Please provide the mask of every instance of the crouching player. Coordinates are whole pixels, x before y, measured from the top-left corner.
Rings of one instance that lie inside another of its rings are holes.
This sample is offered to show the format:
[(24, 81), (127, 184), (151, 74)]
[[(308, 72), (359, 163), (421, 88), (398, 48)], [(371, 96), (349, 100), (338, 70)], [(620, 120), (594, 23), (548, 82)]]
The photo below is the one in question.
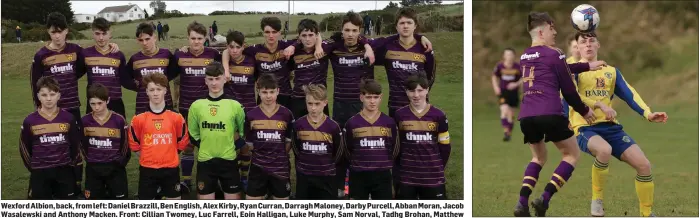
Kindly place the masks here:
[[(128, 189), (126, 167), (131, 155), (130, 150), (126, 142), (127, 124), (125, 118), (118, 113), (108, 109), (110, 101), (108, 88), (100, 83), (94, 83), (89, 88), (87, 93), (88, 101), (92, 112), (85, 115), (82, 119), (84, 134), (82, 145), (83, 156), (86, 158), (86, 178), (84, 195), (86, 199), (116, 199), (123, 200), (127, 199)], [(107, 196), (107, 190), (110, 190), (110, 196)]]
[(342, 154), (343, 142), (343, 138), (342, 131), (338, 123), (329, 118), (324, 112), (327, 105), (327, 92), (324, 85), (316, 84), (310, 84), (302, 87), (308, 113), (295, 121), (293, 126), (296, 175), (296, 198), (302, 200), (334, 200), (338, 199), (338, 193), (342, 191), (335, 180), (337, 173), (345, 173), (336, 171)]
[(268, 73), (264, 73), (258, 80), (256, 85), (262, 104), (247, 112), (245, 126), (247, 145), (252, 152), (250, 167), (248, 171), (248, 185), (246, 191), (246, 199), (255, 200), (261, 200), (267, 193), (271, 193), (274, 200), (289, 199), (291, 189), (290, 182), (290, 165), (289, 154), (291, 143), (291, 125), (294, 119), (291, 111), (287, 108), (277, 103), (277, 97), (279, 93), (279, 86), (274, 74)]
[(396, 124), (393, 119), (379, 110), (382, 98), (382, 88), (380, 84), (372, 79), (365, 79), (360, 84), (360, 99), (363, 104), (363, 109), (357, 114), (350, 118), (345, 126), (347, 141), (346, 145), (349, 156), (349, 167), (350, 171), (349, 182), (349, 195), (351, 199), (358, 200), (368, 200), (371, 195), (371, 200), (389, 200), (393, 198), (392, 187), (392, 178), (391, 169), (393, 165), (395, 155), (394, 148), (396, 144), (397, 132)]
[(243, 131), (245, 116), (242, 105), (237, 101), (225, 98), (224, 93), (225, 76), (222, 64), (216, 61), (207, 66), (205, 72), (205, 82), (208, 88), (208, 96), (203, 99), (196, 100), (189, 109), (188, 124), (192, 144), (199, 148), (197, 158), (197, 188), (199, 195), (199, 199), (215, 200), (214, 193), (219, 185), (223, 192), (226, 200), (239, 199), (242, 188), (241, 184), (238, 164), (236, 160), (236, 149), (245, 145), (243, 138)]
[[(653, 216), (652, 212), (654, 189), (653, 177), (651, 171), (651, 164), (635, 141), (623, 131), (623, 127), (616, 118), (616, 112), (612, 107), (612, 99), (615, 95), (627, 103), (631, 108), (650, 122), (665, 123), (669, 116), (664, 112), (653, 112), (644, 102), (638, 93), (626, 82), (618, 68), (607, 66), (602, 69), (575, 74), (578, 86), (578, 92), (584, 102), (594, 110), (594, 115), (598, 118), (592, 124), (588, 124), (583, 117), (578, 114), (571, 114), (570, 119), (575, 132), (581, 150), (590, 154), (595, 157), (592, 169), (592, 191), (591, 216), (604, 216), (603, 201), (603, 191), (609, 170), (608, 165), (612, 156), (628, 164), (636, 170), (635, 186), (639, 202), (640, 216)], [(597, 56), (600, 45), (596, 33), (579, 33), (575, 35), (581, 55), (581, 63), (597, 61)]]
[(148, 74), (142, 80), (149, 100), (148, 111), (135, 115), (128, 131), (130, 148), (135, 152), (141, 152), (139, 159), (140, 166), (138, 194), (141, 200), (155, 200), (159, 186), (162, 194), (166, 199), (181, 199), (180, 182), (179, 154), (190, 142), (186, 123), (182, 115), (166, 108), (165, 98), (168, 85), (168, 78), (163, 74)]
[(402, 199), (446, 199), (445, 178), (445, 170), (450, 154), (451, 149), (447, 118), (443, 111), (427, 103), (426, 99), (429, 92), (429, 82), (424, 74), (418, 73), (407, 78), (404, 85), (410, 104), (399, 109), (395, 113), (395, 118), (400, 134), (400, 143), (398, 156), (399, 172), (399, 184), (397, 198)]
[(78, 163), (83, 163), (79, 152), (80, 140), (82, 136), (76, 119), (71, 112), (62, 109), (57, 106), (61, 96), (58, 82), (52, 77), (42, 77), (34, 84), (38, 91), (36, 94), (41, 106), (25, 118), (21, 127), (20, 140), (20, 151), (25, 167), (30, 171), (30, 188), (28, 192), (29, 199), (42, 200), (50, 200), (54, 197), (58, 199), (76, 199), (77, 195), (75, 187), (76, 179), (73, 169)]

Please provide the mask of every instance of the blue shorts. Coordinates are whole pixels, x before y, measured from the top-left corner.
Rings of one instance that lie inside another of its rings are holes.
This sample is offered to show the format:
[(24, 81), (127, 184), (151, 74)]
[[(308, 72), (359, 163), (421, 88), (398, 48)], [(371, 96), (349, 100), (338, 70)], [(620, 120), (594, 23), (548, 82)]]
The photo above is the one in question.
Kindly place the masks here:
[(612, 123), (602, 123), (591, 126), (588, 126), (579, 128), (579, 133), (576, 138), (581, 151), (585, 152), (592, 155), (588, 148), (588, 142), (590, 138), (596, 135), (600, 136), (603, 139), (610, 144), (612, 150), (611, 152), (614, 157), (621, 160), (621, 156), (625, 150), (627, 150), (631, 145), (636, 144), (634, 140), (627, 134), (623, 130), (623, 126), (618, 124)]

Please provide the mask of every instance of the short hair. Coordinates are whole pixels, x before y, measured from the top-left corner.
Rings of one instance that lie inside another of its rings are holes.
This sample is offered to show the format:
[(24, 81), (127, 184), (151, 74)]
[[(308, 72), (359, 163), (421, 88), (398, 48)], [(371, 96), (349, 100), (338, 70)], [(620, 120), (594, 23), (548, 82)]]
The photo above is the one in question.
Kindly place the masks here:
[(187, 26), (187, 37), (193, 31), (204, 36), (208, 35), (207, 34), (207, 29), (203, 24), (199, 23), (196, 21), (194, 21)]
[(581, 38), (589, 38), (593, 37), (597, 38), (597, 34), (593, 31), (591, 32), (576, 32), (573, 39), (576, 41), (580, 39)]
[(360, 86), (360, 93), (364, 95), (370, 94), (374, 95), (378, 95), (382, 94), (382, 89), (381, 84), (372, 79), (363, 79), (360, 83), (359, 88)]
[(554, 22), (551, 16), (546, 12), (532, 12), (528, 15), (527, 30), (528, 32), (531, 31), (536, 28), (547, 24), (552, 25), (553, 25)]
[(218, 77), (224, 74), (224, 70), (223, 65), (219, 62), (215, 61), (206, 66), (205, 71), (206, 76)]
[(142, 23), (138, 25), (136, 32), (136, 38), (140, 37), (141, 34), (146, 34), (152, 36), (153, 36), (154, 32), (154, 30), (153, 25), (146, 23)]
[(503, 51), (503, 52), (507, 51), (511, 51), (511, 52), (515, 53), (515, 50), (513, 48), (509, 47), (507, 49), (506, 47)]
[(281, 29), (281, 21), (279, 18), (275, 17), (265, 17), (261, 19), (260, 26), (263, 31), (265, 27), (265, 26), (269, 26), (273, 29), (277, 31), (280, 31)]
[(415, 22), (416, 26), (418, 23), (418, 17), (417, 13), (414, 9), (410, 8), (401, 8), (397, 13), (395, 17), (395, 23), (398, 24), (398, 21), (403, 17), (411, 19)]
[(88, 102), (90, 98), (97, 98), (103, 101), (107, 101), (109, 97), (109, 91), (107, 87), (100, 83), (95, 83), (89, 86), (87, 93), (88, 98)]
[(305, 94), (305, 95), (309, 95), (313, 97), (314, 99), (322, 101), (327, 100), (327, 90), (325, 86), (321, 84), (310, 84), (308, 85), (304, 85), (302, 88)]
[(319, 31), (319, 27), (317, 22), (311, 19), (307, 19), (307, 18), (300, 21), (297, 29), (297, 33), (300, 34), (301, 34), (302, 31), (310, 31), (317, 34)]
[(92, 30), (99, 30), (104, 32), (108, 32), (106, 31), (110, 30), (110, 23), (104, 18), (100, 17), (95, 19), (94, 20), (91, 26)]
[(43, 88), (47, 88), (49, 91), (53, 91), (59, 93), (60, 93), (60, 88), (59, 84), (56, 79), (51, 76), (43, 76), (45, 77), (41, 77), (36, 83), (37, 92)]
[(230, 44), (231, 42), (235, 42), (242, 47), (245, 41), (245, 37), (243, 33), (238, 31), (232, 31), (227, 34), (226, 39), (227, 44)]
[(149, 74), (143, 77), (142, 82), (143, 86), (146, 87), (150, 82), (154, 83), (163, 87), (168, 87), (168, 79), (164, 74), (156, 73), (152, 73), (154, 74)]
[(410, 76), (405, 80), (404, 85), (406, 90), (414, 90), (416, 89), (418, 85), (423, 88), (427, 89), (429, 86), (428, 80), (424, 71), (418, 71), (418, 73)]
[(278, 88), (278, 81), (275, 75), (271, 73), (263, 73), (257, 81), (256, 84), (258, 90), (263, 89), (274, 89)]
[(49, 14), (48, 15), (46, 19), (46, 28), (49, 29), (53, 26), (55, 28), (60, 31), (62, 31), (68, 28), (66, 17), (62, 14), (58, 12), (53, 12)]
[(342, 25), (342, 27), (343, 25), (349, 22), (361, 28), (363, 27), (363, 21), (360, 15), (353, 11), (349, 11), (343, 16)]

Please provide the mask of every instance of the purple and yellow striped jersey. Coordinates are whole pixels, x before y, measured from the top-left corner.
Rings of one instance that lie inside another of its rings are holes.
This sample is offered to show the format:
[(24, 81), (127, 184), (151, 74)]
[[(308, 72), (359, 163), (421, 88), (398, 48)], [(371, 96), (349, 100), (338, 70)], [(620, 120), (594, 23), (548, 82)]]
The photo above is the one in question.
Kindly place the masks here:
[(207, 98), (208, 94), (208, 88), (205, 83), (206, 71), (206, 66), (215, 61), (221, 61), (221, 54), (216, 50), (211, 48), (205, 47), (201, 54), (193, 54), (191, 48), (188, 52), (176, 51), (174, 55), (174, 60), (176, 64), (178, 72), (176, 74), (180, 75), (180, 96), (179, 107), (181, 111), (187, 111), (194, 101)]
[(54, 115), (47, 115), (36, 111), (30, 114), (25, 118), (21, 127), (20, 140), (20, 153), (25, 166), (30, 170), (51, 168), (61, 166), (82, 164), (82, 158), (79, 152), (82, 134), (75, 118), (71, 113), (59, 108), (59, 112)]
[(110, 110), (107, 119), (102, 121), (95, 117), (92, 112), (82, 117), (83, 132), (84, 136), (82, 140), (82, 151), (87, 163), (117, 163), (121, 165), (126, 165), (130, 158), (130, 149), (127, 140), (127, 129), (128, 125), (124, 117)]
[(64, 48), (57, 50), (50, 49), (47, 44), (39, 49), (35, 55), (33, 60), (30, 79), (32, 90), (32, 97), (36, 109), (40, 104), (37, 95), (38, 90), (35, 83), (43, 76), (50, 76), (56, 79), (59, 85), (61, 96), (57, 106), (67, 110), (79, 108), (80, 104), (78, 89), (78, 81), (85, 73), (85, 59), (83, 55), (83, 50), (79, 45), (66, 42)]
[[(132, 72), (130, 74), (132, 78), (139, 82), (140, 85), (137, 90), (135, 112), (136, 115), (149, 111), (149, 100), (146, 91), (147, 84), (142, 84), (142, 77), (154, 73), (158, 73), (166, 75), (170, 80), (177, 76), (178, 69), (176, 69), (177, 63), (174, 59), (174, 57), (168, 49), (160, 48), (157, 53), (149, 56), (140, 51), (131, 56), (126, 67)], [(173, 105), (170, 91), (168, 85), (168, 91), (165, 96), (166, 105), (171, 106)]]
[(245, 131), (247, 131), (244, 135), (248, 144), (252, 145), (251, 163), (259, 167), (264, 171), (277, 177), (288, 179), (290, 175), (289, 154), (286, 149), (286, 144), (291, 143), (293, 116), (290, 110), (283, 106), (278, 105), (278, 109), (270, 114), (265, 113), (259, 106), (254, 108), (246, 113)]
[(394, 153), (398, 136), (396, 123), (392, 118), (385, 114), (381, 113), (373, 119), (367, 118), (360, 112), (349, 119), (345, 125), (346, 139), (346, 145), (349, 158), (349, 167), (354, 171), (369, 171), (388, 170), (392, 168), (395, 155)]
[(101, 51), (94, 45), (83, 50), (83, 54), (85, 58), (86, 72), (88, 79), (88, 87), (93, 84), (99, 83), (108, 88), (110, 99), (122, 99), (122, 86), (127, 87), (134, 87), (135, 84), (130, 80), (128, 75), (124, 76), (130, 72), (126, 66), (127, 63), (124, 54), (120, 51), (115, 53), (111, 53), (108, 51)]
[(336, 166), (342, 154), (343, 140), (343, 135), (339, 124), (328, 117), (324, 115), (324, 119), (316, 123), (309, 120), (310, 116), (304, 116), (294, 121), (293, 128), (293, 137), (295, 157), (295, 162), (296, 172), (306, 175), (319, 176), (336, 176)]

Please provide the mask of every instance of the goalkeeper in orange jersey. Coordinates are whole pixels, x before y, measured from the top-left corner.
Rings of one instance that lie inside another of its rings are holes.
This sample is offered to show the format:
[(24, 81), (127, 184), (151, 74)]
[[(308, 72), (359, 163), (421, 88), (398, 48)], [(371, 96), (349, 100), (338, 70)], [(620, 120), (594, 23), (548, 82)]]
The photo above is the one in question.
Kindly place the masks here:
[(159, 187), (163, 196), (168, 199), (180, 199), (180, 181), (179, 154), (189, 143), (188, 129), (183, 116), (166, 107), (165, 98), (168, 85), (168, 78), (163, 74), (149, 74), (144, 77), (142, 82), (146, 87), (146, 93), (149, 99), (149, 105), (148, 110), (134, 116), (128, 131), (129, 145), (132, 151), (141, 153), (139, 159), (140, 167), (138, 192), (140, 200), (152, 200), (156, 198)]
[[(625, 132), (616, 117), (617, 113), (612, 107), (612, 98), (617, 97), (624, 101), (634, 110), (650, 122), (665, 123), (669, 116), (664, 112), (654, 112), (647, 106), (633, 87), (626, 82), (619, 69), (611, 66), (606, 66), (601, 69), (582, 73), (574, 75), (578, 86), (578, 92), (583, 102), (594, 110), (596, 121), (591, 124), (586, 123), (583, 117), (578, 114), (570, 114), (570, 121), (575, 132), (577, 140), (581, 150), (590, 154), (595, 157), (592, 172), (592, 191), (591, 216), (604, 216), (603, 201), (603, 190), (609, 170), (608, 165), (612, 156), (627, 163), (636, 170), (635, 183), (636, 192), (638, 196), (641, 216), (654, 216), (652, 212), (654, 189), (653, 177), (651, 171), (651, 164), (635, 141)], [(581, 56), (580, 62), (591, 62), (596, 61), (600, 43), (595, 33), (579, 33), (575, 35)]]

